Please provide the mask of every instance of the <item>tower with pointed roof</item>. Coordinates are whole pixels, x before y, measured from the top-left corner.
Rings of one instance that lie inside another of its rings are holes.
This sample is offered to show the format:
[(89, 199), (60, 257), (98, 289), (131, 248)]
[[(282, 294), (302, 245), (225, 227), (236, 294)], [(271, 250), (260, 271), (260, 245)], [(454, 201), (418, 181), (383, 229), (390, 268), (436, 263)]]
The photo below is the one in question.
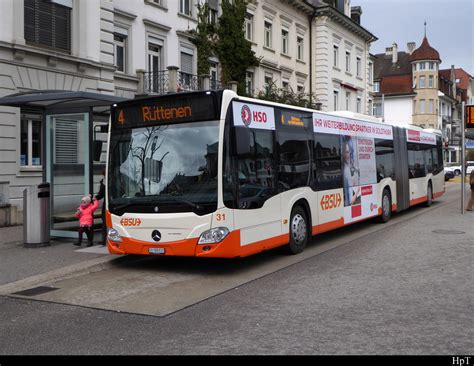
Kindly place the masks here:
[(413, 124), (433, 128), (438, 128), (438, 108), (439, 102), (438, 98), (439, 82), (438, 77), (439, 65), (441, 61), (438, 51), (432, 47), (429, 43), (425, 33), (422, 43), (411, 55), (410, 62), (412, 69), (412, 83), (415, 94), (413, 101)]

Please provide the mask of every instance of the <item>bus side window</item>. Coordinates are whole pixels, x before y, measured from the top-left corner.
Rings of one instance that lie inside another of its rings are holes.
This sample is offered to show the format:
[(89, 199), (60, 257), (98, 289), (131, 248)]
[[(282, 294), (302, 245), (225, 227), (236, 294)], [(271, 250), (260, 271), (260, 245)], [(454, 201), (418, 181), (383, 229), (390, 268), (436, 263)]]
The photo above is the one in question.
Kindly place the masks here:
[(395, 179), (395, 166), (394, 155), (393, 140), (375, 139), (376, 158), (377, 174), (377, 182), (379, 182), (385, 178), (390, 178)]
[(313, 184), (312, 188), (319, 191), (322, 190), (342, 188), (341, 150), (340, 135), (328, 134), (315, 134), (314, 139), (313, 160), (314, 158), (313, 173)]
[(238, 209), (252, 209), (261, 208), (266, 200), (273, 196), (278, 192), (275, 188), (275, 180), (274, 139), (274, 132), (269, 130), (256, 130), (251, 129), (250, 140), (249, 142), (250, 146), (249, 152), (242, 155), (237, 156), (238, 204)]
[(426, 170), (424, 153), (421, 144), (411, 143), (407, 143), (408, 153), (408, 158), (409, 178), (418, 178), (426, 176)]
[(303, 187), (307, 186), (309, 182), (310, 162), (308, 134), (305, 129), (297, 129), (291, 130), (282, 128), (278, 133), (279, 159), (279, 190), (284, 191), (295, 188)]

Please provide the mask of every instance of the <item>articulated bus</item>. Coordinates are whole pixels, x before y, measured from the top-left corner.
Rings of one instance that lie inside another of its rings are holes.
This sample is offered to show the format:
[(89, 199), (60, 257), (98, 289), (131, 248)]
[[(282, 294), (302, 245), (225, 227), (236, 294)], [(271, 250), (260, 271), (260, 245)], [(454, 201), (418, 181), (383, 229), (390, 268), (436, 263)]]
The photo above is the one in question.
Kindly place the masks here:
[(182, 93), (131, 100), (112, 106), (106, 179), (107, 183), (106, 222), (108, 229), (108, 252), (118, 254), (212, 257), (243, 257), (281, 246), (293, 254), (302, 252), (312, 236), (371, 218), (387, 223), (392, 214), (420, 203), (431, 205), (432, 201), (444, 193), (444, 179), (441, 134), (434, 130), (426, 130), (412, 126), (403, 127), (381, 123), (374, 117), (345, 112), (329, 113), (241, 97), (230, 90)]

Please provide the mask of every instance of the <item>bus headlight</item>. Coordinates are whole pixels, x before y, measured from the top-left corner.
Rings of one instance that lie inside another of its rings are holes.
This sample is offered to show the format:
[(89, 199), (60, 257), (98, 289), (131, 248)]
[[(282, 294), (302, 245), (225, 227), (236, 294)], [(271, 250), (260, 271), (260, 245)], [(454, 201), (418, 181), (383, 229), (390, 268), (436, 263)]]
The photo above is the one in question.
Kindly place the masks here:
[(219, 228), (215, 228), (208, 230), (201, 234), (201, 235), (198, 242), (199, 245), (210, 244), (215, 244), (220, 242), (229, 234), (229, 230), (225, 227), (217, 227)]
[(122, 242), (122, 239), (120, 235), (117, 230), (116, 230), (112, 228), (108, 228), (108, 236), (107, 234), (108, 240), (115, 242)]

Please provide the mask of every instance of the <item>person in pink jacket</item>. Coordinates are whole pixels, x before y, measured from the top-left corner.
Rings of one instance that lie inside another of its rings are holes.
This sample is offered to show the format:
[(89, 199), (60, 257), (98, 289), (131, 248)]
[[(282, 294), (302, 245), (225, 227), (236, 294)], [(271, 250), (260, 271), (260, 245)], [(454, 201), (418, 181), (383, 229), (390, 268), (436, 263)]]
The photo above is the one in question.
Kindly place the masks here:
[(99, 207), (99, 201), (95, 199), (91, 202), (91, 198), (88, 196), (86, 196), (81, 199), (81, 204), (76, 212), (75, 217), (79, 219), (79, 225), (80, 223), (79, 232), (79, 239), (77, 243), (73, 244), (77, 246), (81, 246), (82, 244), (83, 233), (86, 233), (88, 240), (87, 248), (93, 245), (93, 224), (94, 220), (93, 215), (94, 211)]

